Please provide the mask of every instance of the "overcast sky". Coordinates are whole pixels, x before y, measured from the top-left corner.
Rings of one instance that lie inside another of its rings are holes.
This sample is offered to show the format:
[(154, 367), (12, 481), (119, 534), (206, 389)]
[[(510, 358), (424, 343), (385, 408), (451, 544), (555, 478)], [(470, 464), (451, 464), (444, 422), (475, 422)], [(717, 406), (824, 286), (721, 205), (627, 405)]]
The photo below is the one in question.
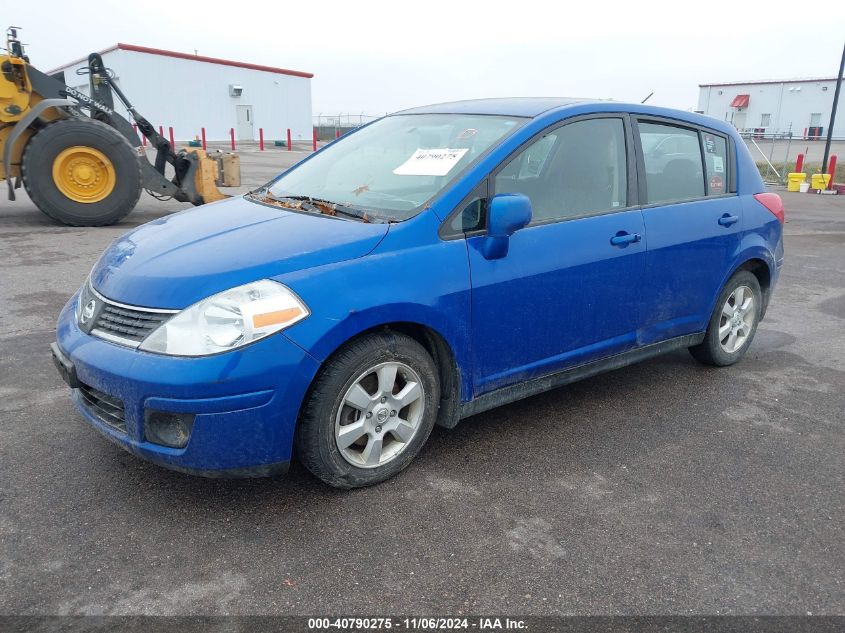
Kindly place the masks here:
[(638, 102), (653, 91), (651, 103), (684, 109), (695, 108), (699, 82), (835, 75), (845, 38), (845, 1), (806, 4), (769, 1), (697, 2), (657, 2), (561, 1), (544, 3), (527, 0), (472, 2), (429, 0), (268, 2), (146, 0), (140, 3), (123, 2), (83, 3), (53, 0), (23, 3), (0, 0), (0, 16), (20, 27), (33, 64), (45, 71), (119, 42), (155, 47), (313, 72), (313, 114), (359, 113), (378, 114), (416, 105), (469, 98), (505, 96), (586, 96)]

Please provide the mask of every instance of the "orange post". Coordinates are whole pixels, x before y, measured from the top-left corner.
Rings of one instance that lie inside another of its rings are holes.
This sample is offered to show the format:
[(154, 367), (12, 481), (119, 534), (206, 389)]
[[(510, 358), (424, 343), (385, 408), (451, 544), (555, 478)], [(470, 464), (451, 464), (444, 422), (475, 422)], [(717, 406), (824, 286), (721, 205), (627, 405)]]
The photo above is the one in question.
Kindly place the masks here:
[(159, 129), (159, 136), (164, 137), (163, 125), (162, 127), (160, 124)]
[(235, 136), (234, 128), (230, 128), (231, 149), (234, 151), (236, 149)]
[(264, 151), (264, 137), (263, 128), (259, 128), (259, 147), (260, 151)]
[(206, 132), (205, 127), (201, 128), (201, 135), (202, 149), (205, 151), (207, 149), (206, 138)]
[(832, 189), (834, 183), (835, 173), (837, 161), (837, 155), (831, 155), (829, 159), (829, 168), (828, 172), (830, 176), (829, 183), (828, 181), (827, 189)]
[(287, 147), (288, 151), (292, 151), (292, 144), (291, 131), (289, 127), (287, 130)]
[(316, 129), (314, 129), (313, 132), (313, 140), (312, 144), (313, 150), (315, 153), (317, 150), (318, 135)]
[(173, 127), (169, 125), (169, 138), (171, 146), (171, 147), (175, 147), (174, 132)]

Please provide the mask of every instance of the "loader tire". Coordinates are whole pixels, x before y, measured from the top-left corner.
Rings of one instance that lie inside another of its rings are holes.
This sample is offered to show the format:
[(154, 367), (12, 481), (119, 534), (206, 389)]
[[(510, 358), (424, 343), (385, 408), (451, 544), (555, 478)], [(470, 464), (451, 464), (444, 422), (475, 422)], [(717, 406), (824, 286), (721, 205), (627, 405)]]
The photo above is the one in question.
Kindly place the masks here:
[(131, 212), (137, 203), (142, 189), (141, 166), (135, 151), (127, 140), (115, 130), (102, 122), (88, 119), (65, 119), (50, 124), (35, 134), (26, 145), (22, 159), (21, 171), (24, 187), (31, 199), (42, 212), (57, 221), (72, 226), (101, 226), (114, 224)]

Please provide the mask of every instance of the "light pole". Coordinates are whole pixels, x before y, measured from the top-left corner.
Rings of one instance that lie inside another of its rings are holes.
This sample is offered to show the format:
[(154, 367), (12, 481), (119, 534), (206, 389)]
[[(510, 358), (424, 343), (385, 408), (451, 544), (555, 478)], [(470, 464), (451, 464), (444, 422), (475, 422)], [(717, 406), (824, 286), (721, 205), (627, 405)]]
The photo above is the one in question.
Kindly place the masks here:
[[(843, 46), (843, 50), (838, 73), (836, 86), (833, 99), (833, 102), (824, 151), (821, 174), (826, 174), (834, 125), (841, 87), (843, 72), (845, 72), (845, 46)], [(831, 183), (833, 180), (834, 175), (831, 175)]]

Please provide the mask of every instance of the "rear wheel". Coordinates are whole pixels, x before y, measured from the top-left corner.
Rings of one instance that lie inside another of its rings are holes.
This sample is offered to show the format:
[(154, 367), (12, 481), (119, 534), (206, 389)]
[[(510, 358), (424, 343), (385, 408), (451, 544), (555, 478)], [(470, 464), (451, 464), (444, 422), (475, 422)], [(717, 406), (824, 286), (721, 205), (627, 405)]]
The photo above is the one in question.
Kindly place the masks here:
[(365, 336), (349, 344), (331, 359), (316, 380), (302, 414), (296, 435), (296, 446), (299, 459), (318, 478), (335, 487), (352, 488), (375, 484), (395, 475), (410, 463), (427, 439), (434, 425), (440, 398), (437, 368), (428, 352), (417, 341), (399, 333), (383, 332)]
[(709, 323), (705, 338), (699, 345), (690, 348), (691, 355), (702, 363), (717, 366), (727, 366), (736, 363), (746, 352), (756, 332), (762, 309), (762, 293), (756, 276), (747, 270), (742, 270), (733, 275), (723, 288)]
[(67, 119), (52, 123), (35, 134), (27, 144), (23, 154), (21, 171), (24, 186), (31, 199), (42, 212), (59, 222), (75, 226), (97, 226), (113, 224), (125, 217), (135, 207), (141, 192), (141, 166), (134, 150), (127, 140), (111, 127), (98, 121), (81, 119)]

